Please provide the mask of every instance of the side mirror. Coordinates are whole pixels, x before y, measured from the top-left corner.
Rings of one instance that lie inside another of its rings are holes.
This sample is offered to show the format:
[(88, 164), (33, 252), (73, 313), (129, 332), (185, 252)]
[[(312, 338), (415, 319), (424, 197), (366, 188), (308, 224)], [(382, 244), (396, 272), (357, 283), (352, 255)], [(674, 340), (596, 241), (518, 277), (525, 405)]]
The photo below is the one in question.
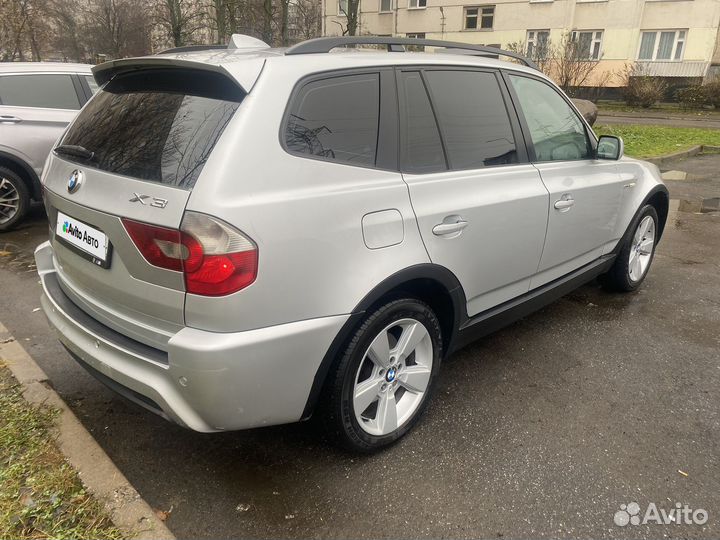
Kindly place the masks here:
[(599, 139), (596, 152), (596, 159), (613, 160), (618, 160), (624, 155), (624, 143), (621, 137), (609, 135), (602, 135)]

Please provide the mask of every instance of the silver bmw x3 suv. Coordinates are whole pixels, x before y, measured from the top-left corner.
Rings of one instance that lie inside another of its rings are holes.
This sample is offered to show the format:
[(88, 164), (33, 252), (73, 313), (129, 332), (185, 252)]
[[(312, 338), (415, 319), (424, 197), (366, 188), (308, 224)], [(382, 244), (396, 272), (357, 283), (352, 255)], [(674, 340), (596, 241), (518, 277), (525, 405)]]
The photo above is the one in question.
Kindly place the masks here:
[[(36, 251), (44, 312), (70, 354), (93, 375), (134, 402), (195, 431), (211, 432), (295, 422), (320, 413), (333, 437), (357, 451), (372, 451), (394, 442), (410, 430), (426, 408), (443, 359), (462, 346), (598, 277), (612, 290), (633, 291), (645, 278), (668, 213), (668, 193), (654, 165), (624, 157), (621, 139), (596, 136), (564, 94), (534, 67), (488, 57), (511, 53), (483, 47), (403, 38), (323, 38), (276, 50), (250, 38), (234, 36), (234, 49), (178, 52), (106, 63), (93, 68), (100, 90), (83, 109), (55, 149), (42, 175), (51, 235)], [(402, 52), (409, 44), (435, 48), (435, 53)], [(387, 52), (346, 48), (357, 43), (387, 47)]]

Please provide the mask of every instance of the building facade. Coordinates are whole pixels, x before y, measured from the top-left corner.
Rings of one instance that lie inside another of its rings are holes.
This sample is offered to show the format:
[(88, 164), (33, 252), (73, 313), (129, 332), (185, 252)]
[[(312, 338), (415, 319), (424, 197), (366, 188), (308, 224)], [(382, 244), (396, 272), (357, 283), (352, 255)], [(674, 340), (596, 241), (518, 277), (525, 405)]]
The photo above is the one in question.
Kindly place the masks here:
[[(531, 57), (561, 42), (565, 35), (577, 40), (588, 59), (600, 61), (591, 83), (617, 87), (622, 84), (621, 75), (627, 65), (639, 62), (645, 74), (686, 80), (712, 77), (720, 73), (720, 0), (500, 0), (479, 3), (473, 0), (360, 0), (358, 34), (422, 37), (506, 47), (511, 44), (520, 45)], [(346, 0), (323, 0), (323, 35), (342, 35), (345, 23)]]

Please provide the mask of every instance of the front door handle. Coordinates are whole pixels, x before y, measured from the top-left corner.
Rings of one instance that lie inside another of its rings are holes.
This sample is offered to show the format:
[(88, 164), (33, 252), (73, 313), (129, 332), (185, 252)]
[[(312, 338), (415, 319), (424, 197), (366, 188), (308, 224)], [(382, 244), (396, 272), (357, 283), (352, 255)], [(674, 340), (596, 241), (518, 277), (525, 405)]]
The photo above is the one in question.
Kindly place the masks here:
[(561, 211), (567, 210), (575, 204), (575, 202), (571, 195), (567, 194), (562, 196), (562, 198), (554, 203), (554, 208)]
[(454, 215), (452, 216), (447, 216), (440, 225), (439, 223), (433, 227), (432, 231), (434, 235), (439, 236), (457, 235), (463, 231), (467, 227), (468, 223), (459, 216)]
[(22, 121), (21, 118), (15, 117), (17, 116), (7, 115), (0, 115), (0, 123), (11, 124), (13, 124), (18, 123)]

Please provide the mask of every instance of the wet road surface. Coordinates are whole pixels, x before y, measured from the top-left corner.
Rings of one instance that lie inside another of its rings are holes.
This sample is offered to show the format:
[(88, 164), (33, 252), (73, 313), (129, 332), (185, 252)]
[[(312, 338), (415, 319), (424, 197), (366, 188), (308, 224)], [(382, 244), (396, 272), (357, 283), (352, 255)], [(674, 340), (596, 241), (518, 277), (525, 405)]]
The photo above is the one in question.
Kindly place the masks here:
[[(403, 442), (378, 455), (360, 458), (332, 448), (314, 422), (249, 431), (209, 435), (196, 434), (170, 424), (112, 394), (73, 363), (51, 335), (39, 306), (39, 287), (31, 250), (47, 236), (43, 210), (38, 208), (23, 229), (0, 236), (0, 319), (47, 372), (57, 390), (152, 507), (172, 512), (166, 524), (181, 538), (337, 538), (618, 537), (626, 538), (718, 537), (720, 530), (720, 211), (696, 212), (689, 202), (720, 197), (720, 156), (700, 156), (666, 166), (690, 172), (692, 181), (668, 183), (674, 200), (666, 231), (645, 285), (636, 294), (608, 295), (593, 282), (533, 315), (453, 355), (443, 367), (438, 392), (423, 421)], [(651, 501), (668, 510), (677, 502), (709, 511), (708, 523), (701, 525), (613, 525), (613, 514), (633, 500), (644, 510)]]

